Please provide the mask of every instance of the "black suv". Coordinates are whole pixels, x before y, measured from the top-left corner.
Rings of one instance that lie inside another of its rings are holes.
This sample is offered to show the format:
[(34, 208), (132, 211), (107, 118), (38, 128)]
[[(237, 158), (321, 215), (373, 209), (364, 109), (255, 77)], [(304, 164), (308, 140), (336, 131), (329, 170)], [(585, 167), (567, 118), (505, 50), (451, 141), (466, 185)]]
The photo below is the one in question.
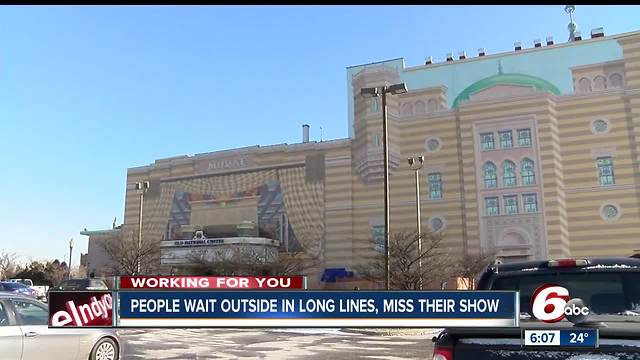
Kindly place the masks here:
[[(631, 359), (640, 360), (640, 258), (589, 258), (509, 263), (494, 265), (485, 270), (479, 278), (477, 290), (507, 290), (520, 292), (520, 327), (508, 328), (447, 328), (435, 338), (434, 360), (493, 360), (516, 359), (521, 360), (538, 359), (585, 359), (596, 360)], [(579, 322), (572, 318), (573, 323), (566, 318), (554, 323), (544, 323), (532, 315), (531, 300), (535, 292), (543, 285), (553, 284), (567, 289), (571, 299), (579, 298), (589, 310), (588, 316)], [(522, 346), (521, 329), (577, 328), (589, 328), (597, 327), (600, 335), (599, 347), (595, 349), (585, 349), (553, 347), (536, 350)]]
[(86, 278), (84, 279), (70, 279), (63, 281), (60, 285), (50, 290), (109, 290), (107, 283), (104, 280), (95, 278)]

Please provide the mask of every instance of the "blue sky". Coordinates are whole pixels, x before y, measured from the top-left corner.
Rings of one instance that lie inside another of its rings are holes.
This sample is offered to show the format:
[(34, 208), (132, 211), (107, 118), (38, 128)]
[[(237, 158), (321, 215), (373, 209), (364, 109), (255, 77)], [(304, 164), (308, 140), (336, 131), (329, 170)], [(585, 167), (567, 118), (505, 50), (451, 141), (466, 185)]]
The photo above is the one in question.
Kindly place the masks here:
[[(404, 56), (407, 66), (420, 65), (428, 54), (443, 62), (446, 53), (464, 50), (474, 56), (478, 47), (484, 47), (488, 54), (511, 50), (516, 40), (531, 48), (533, 39), (553, 35), (557, 42), (566, 42), (568, 17), (561, 6), (269, 6), (219, 6), (197, 7), (158, 6), (0, 7), (0, 152), (2, 160), (0, 187), (4, 191), (0, 205), (0, 249), (18, 253), (22, 258), (47, 259), (68, 257), (68, 239), (75, 238), (74, 264), (79, 263), (79, 252), (87, 252), (87, 238), (78, 234), (83, 228), (94, 229), (110, 228), (114, 217), (123, 218), (126, 168), (150, 163), (159, 158), (254, 145), (300, 142), (302, 123), (311, 124), (311, 140), (319, 140), (319, 127), (323, 126), (324, 140), (348, 137), (345, 67)], [(638, 30), (639, 6), (578, 6), (573, 17), (587, 39), (592, 28), (603, 26), (607, 35)]]

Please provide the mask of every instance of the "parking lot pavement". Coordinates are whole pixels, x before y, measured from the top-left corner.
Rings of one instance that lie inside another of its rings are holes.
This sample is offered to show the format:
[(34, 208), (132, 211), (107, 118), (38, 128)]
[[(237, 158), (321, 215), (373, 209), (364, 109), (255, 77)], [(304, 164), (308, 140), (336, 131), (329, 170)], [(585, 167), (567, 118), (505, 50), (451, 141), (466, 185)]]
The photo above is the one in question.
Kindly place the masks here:
[(155, 359), (257, 359), (368, 359), (394, 360), (399, 359), (427, 359), (432, 357), (432, 334), (390, 336), (357, 334), (337, 329), (134, 329), (119, 331), (123, 345), (122, 360)]

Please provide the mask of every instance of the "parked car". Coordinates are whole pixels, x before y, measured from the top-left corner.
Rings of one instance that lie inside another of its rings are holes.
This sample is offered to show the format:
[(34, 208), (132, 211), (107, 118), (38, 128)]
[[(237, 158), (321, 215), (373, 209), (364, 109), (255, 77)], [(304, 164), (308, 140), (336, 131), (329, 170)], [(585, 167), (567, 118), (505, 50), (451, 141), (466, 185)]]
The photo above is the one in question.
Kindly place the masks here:
[[(640, 259), (630, 258), (592, 258), (588, 259), (568, 259), (497, 264), (486, 269), (479, 278), (477, 290), (498, 290), (519, 291), (520, 301), (520, 327), (506, 328), (447, 328), (432, 340), (435, 342), (433, 360), (557, 359), (572, 359), (609, 360), (617, 359), (640, 360)], [(523, 346), (521, 337), (523, 329), (532, 330), (546, 330), (551, 328), (562, 329), (598, 328), (599, 334), (599, 348), (587, 348), (549, 346), (542, 349)], [(588, 310), (586, 316), (565, 317), (544, 322), (534, 317), (532, 303), (539, 297), (541, 286), (551, 286), (566, 288), (570, 298), (577, 300)]]
[(37, 291), (22, 283), (18, 282), (6, 282), (0, 282), (0, 291), (5, 292), (9, 292), (19, 294), (36, 298), (39, 296)]
[(101, 329), (69, 328), (48, 328), (48, 308), (46, 304), (29, 297), (8, 293), (0, 293), (0, 353), (2, 359), (29, 360), (41, 359), (72, 360), (119, 360), (121, 345), (115, 330), (110, 328)]
[(15, 278), (13, 279), (9, 279), (8, 282), (16, 282), (24, 284), (30, 287), (33, 286), (33, 281), (30, 279), (19, 279)]
[(49, 286), (44, 285), (40, 285), (36, 286), (31, 279), (25, 279), (13, 278), (15, 279), (11, 279), (7, 280), (8, 282), (19, 283), (26, 285), (32, 289), (36, 291), (37, 295), (36, 294), (37, 299), (42, 301), (46, 301), (47, 297), (47, 292), (49, 288)]
[(93, 278), (85, 278), (83, 279), (71, 279), (65, 280), (57, 286), (50, 290), (104, 290), (108, 290), (109, 288), (107, 284), (103, 279)]

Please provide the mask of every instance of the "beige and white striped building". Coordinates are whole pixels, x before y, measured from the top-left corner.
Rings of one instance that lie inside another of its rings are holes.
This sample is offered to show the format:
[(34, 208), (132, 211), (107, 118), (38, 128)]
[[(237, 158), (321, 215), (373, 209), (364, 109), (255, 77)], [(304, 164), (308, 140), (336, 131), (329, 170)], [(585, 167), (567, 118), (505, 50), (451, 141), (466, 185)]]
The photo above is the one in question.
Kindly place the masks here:
[(596, 256), (629, 256), (640, 250), (640, 31), (606, 37), (596, 28), (590, 38), (555, 44), (549, 39), (534, 46), (498, 54), (460, 55), (456, 60), (451, 53), (446, 61), (405, 68), (403, 58), (347, 68), (349, 96), (349, 138), (336, 140), (244, 148), (158, 160), (150, 165), (128, 169), (124, 230), (137, 231), (140, 200), (133, 184), (149, 179), (151, 187), (144, 200), (143, 236), (165, 242), (186, 237), (196, 228), (217, 236), (233, 236), (237, 223), (255, 223), (255, 236), (277, 239), (282, 251), (303, 252), (313, 265), (307, 269), (310, 287), (323, 287), (322, 270), (332, 267), (350, 270), (379, 247), (383, 222), (381, 110), (379, 100), (360, 96), (360, 88), (405, 82), (409, 92), (388, 98), (390, 158), (391, 231), (415, 229), (415, 178), (406, 161), (408, 156), (425, 155), (425, 165), (421, 171), (422, 225), (444, 234), (445, 245), (457, 253), (496, 250), (503, 260)]

